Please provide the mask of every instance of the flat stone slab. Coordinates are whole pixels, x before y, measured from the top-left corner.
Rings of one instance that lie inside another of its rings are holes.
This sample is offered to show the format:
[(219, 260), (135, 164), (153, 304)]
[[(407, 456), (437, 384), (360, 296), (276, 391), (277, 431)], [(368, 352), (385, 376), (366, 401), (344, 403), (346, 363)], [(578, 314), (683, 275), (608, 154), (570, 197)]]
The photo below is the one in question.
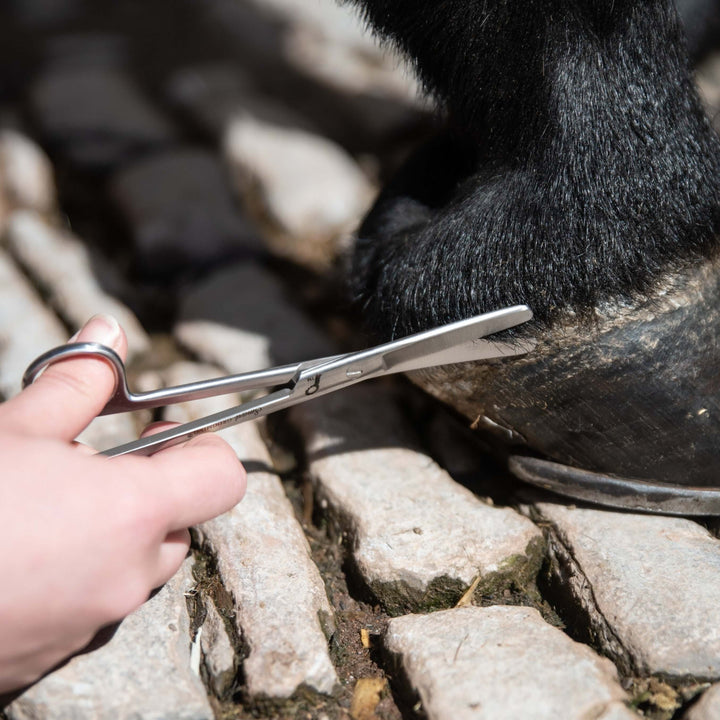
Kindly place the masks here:
[[(330, 694), (339, 682), (328, 651), (328, 639), (334, 628), (333, 613), (319, 572), (311, 558), (309, 546), (279, 479), (273, 470), (270, 456), (255, 424), (245, 423), (225, 430), (220, 433), (232, 446), (248, 471), (248, 489), (244, 500), (231, 511), (197, 528), (201, 540), (216, 558), (219, 577), (235, 601), (237, 630), (247, 648), (243, 666), (247, 692), (252, 697), (285, 699), (303, 688)], [(178, 405), (168, 409), (166, 417), (174, 421), (188, 421), (240, 403), (237, 397), (227, 396)], [(164, 376), (168, 384), (184, 383), (218, 374), (195, 365), (184, 364), (176, 366)]]
[(396, 403), (377, 387), (357, 387), (295, 407), (291, 415), (306, 439), (309, 468), (322, 502), (327, 504), (348, 537), (354, 563), (367, 585), (391, 613), (453, 606), (475, 580), (478, 593), (493, 593), (512, 586), (521, 588), (532, 584), (541, 563), (544, 545), (540, 530), (512, 509), (491, 507), (456, 482), (428, 456), (418, 449)]
[(56, 209), (57, 201), (53, 170), (49, 160), (43, 151), (27, 137), (13, 130), (3, 130), (0, 134), (0, 181), (5, 195), (11, 207), (32, 209), (40, 213), (50, 213)]
[(250, 254), (259, 254), (263, 247), (258, 229), (241, 213), (235, 201), (229, 175), (216, 156), (204, 150), (186, 147), (157, 154), (129, 165), (114, 176), (110, 186), (110, 195), (119, 213), (124, 219), (132, 235), (135, 264), (144, 275), (176, 277), (182, 271), (194, 272)]
[(170, 718), (180, 720), (213, 720), (214, 715), (199, 677), (191, 670), (189, 622), (184, 594), (194, 586), (189, 561), (185, 562), (181, 571), (155, 596), (121, 623), (111, 640), (98, 650), (74, 658), (66, 666), (46, 677), (28, 690), (5, 710), (8, 720), (151, 720)]
[(293, 237), (309, 240), (332, 237), (354, 229), (369, 206), (371, 195), (370, 185), (357, 164), (340, 146), (320, 136), (305, 131), (262, 122), (257, 118), (248, 115), (236, 118), (229, 124), (224, 141), (225, 159), (236, 174), (241, 193), (255, 192), (268, 216), (279, 229)]
[(717, 720), (720, 716), (720, 684), (713, 686), (703, 693), (702, 697), (692, 707), (688, 713), (684, 716), (685, 720)]
[(235, 373), (257, 370), (273, 364), (285, 364), (333, 354), (333, 347), (298, 309), (294, 306), (286, 288), (266, 270), (254, 263), (234, 265), (191, 286), (182, 300), (174, 334), (181, 344), (201, 359)]
[(720, 541), (698, 524), (686, 519), (573, 508), (543, 502), (537, 506), (540, 521), (551, 526), (550, 547), (566, 585), (587, 614), (592, 631), (607, 653), (629, 674), (646, 675), (654, 674), (677, 679), (712, 680), (720, 676)]
[(53, 346), (65, 343), (68, 338), (67, 333), (61, 322), (44, 304), (36, 291), (11, 258), (4, 250), (0, 249), (0, 392), (6, 400), (20, 391), (22, 378), (26, 367), (33, 359)]
[(283, 18), (286, 32), (283, 50), (293, 63), (332, 86), (401, 99), (409, 104), (414, 101), (419, 104), (421, 95), (420, 88), (411, 70), (402, 68), (401, 56), (391, 48), (380, 46), (360, 17), (360, 11), (349, 5), (340, 5), (332, 0), (320, 0), (310, 3), (299, 0), (262, 0), (259, 4)]
[[(47, 308), (40, 296), (12, 259), (4, 250), (0, 250), (0, 397), (8, 399), (20, 391), (22, 378), (26, 367), (33, 359), (53, 347), (64, 344), (68, 339), (68, 332), (55, 314)], [(132, 414), (119, 414), (97, 418), (78, 437), (79, 441), (97, 449), (105, 449), (137, 438), (139, 416)], [(54, 259), (55, 255), (49, 255), (43, 260), (46, 264)], [(82, 287), (82, 277), (78, 277), (78, 286)], [(57, 259), (61, 265), (64, 260)]]
[(205, 671), (207, 675), (209, 684), (215, 696), (224, 700), (228, 695), (236, 681), (238, 660), (235, 650), (229, 637), (223, 619), (210, 598), (205, 598), (205, 618), (199, 630), (199, 640)]
[(81, 169), (92, 171), (106, 171), (137, 154), (169, 145), (176, 140), (176, 132), (171, 125), (142, 94), (131, 78), (118, 69), (87, 64), (83, 66), (72, 65), (50, 68), (37, 78), (30, 90), (30, 102), (33, 116), (46, 142)]
[(571, 640), (562, 632), (546, 623), (535, 609), (523, 607), (494, 606), (486, 608), (467, 607), (421, 615), (399, 617), (391, 620), (385, 638), (385, 648), (396, 657), (430, 720), (516, 720), (521, 717), (536, 720), (629, 720), (638, 717), (623, 705), (628, 700), (618, 681), (616, 670), (610, 661), (597, 655), (587, 647)]
[(200, 65), (182, 69), (172, 76), (168, 84), (167, 93), (170, 101), (213, 139), (220, 139), (232, 121), (244, 115), (250, 115), (260, 120), (278, 125), (316, 131), (312, 123), (289, 107), (258, 90), (251, 75), (235, 63), (217, 63)]
[(13, 255), (45, 292), (50, 302), (73, 329), (78, 329), (93, 315), (103, 313), (113, 315), (124, 329), (128, 340), (128, 359), (132, 358), (148, 350), (150, 343), (149, 337), (132, 311), (121, 302), (104, 291), (95, 276), (87, 247), (77, 238), (51, 225), (35, 212), (22, 210), (11, 214), (6, 235), (8, 245)]

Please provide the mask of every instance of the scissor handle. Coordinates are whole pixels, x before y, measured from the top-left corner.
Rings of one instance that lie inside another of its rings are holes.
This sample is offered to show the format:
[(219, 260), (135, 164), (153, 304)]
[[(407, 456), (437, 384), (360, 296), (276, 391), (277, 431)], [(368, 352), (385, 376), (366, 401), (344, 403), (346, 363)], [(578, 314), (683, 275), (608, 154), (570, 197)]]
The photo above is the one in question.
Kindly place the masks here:
[(288, 385), (303, 368), (336, 360), (339, 356), (275, 367), (263, 370), (209, 379), (186, 384), (139, 393), (131, 392), (128, 385), (125, 366), (121, 358), (109, 347), (94, 342), (68, 343), (51, 349), (34, 360), (28, 367), (23, 377), (22, 386), (26, 387), (34, 381), (45, 368), (58, 361), (76, 357), (94, 357), (106, 361), (115, 374), (115, 388), (112, 396), (100, 414), (105, 415), (144, 409), (148, 409), (230, 393), (268, 387)]
[(121, 387), (127, 395), (127, 387), (125, 377), (125, 367), (123, 362), (116, 352), (107, 346), (93, 342), (82, 342), (78, 343), (71, 343), (51, 349), (38, 357), (27, 367), (22, 379), (22, 385), (23, 389), (33, 383), (44, 369), (53, 364), (62, 360), (78, 357), (96, 357), (105, 361), (109, 364), (114, 373), (116, 381), (116, 393)]

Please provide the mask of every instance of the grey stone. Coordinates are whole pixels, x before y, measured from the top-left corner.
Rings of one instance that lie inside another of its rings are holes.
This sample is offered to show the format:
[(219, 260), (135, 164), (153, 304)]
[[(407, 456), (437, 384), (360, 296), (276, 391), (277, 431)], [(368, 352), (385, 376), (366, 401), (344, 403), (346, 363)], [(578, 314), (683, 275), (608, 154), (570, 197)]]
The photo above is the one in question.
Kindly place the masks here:
[(83, 67), (64, 67), (46, 70), (32, 85), (30, 99), (33, 115), (46, 142), (79, 168), (91, 171), (105, 171), (139, 153), (171, 144), (177, 137), (172, 126), (143, 96), (129, 78), (118, 70), (87, 65)]
[(256, 194), (270, 220), (282, 231), (294, 238), (315, 239), (332, 238), (354, 229), (369, 205), (371, 197), (370, 185), (355, 161), (336, 144), (317, 135), (302, 130), (270, 125), (249, 115), (232, 120), (224, 140), (224, 151), (227, 162), (237, 177), (242, 194)]
[(74, 17), (81, 7), (81, 0), (10, 0), (9, 4), (12, 12), (23, 24), (33, 27), (38, 27), (51, 25), (65, 21)]
[(237, 658), (223, 621), (214, 604), (210, 599), (206, 599), (205, 605), (206, 611), (206, 616), (200, 630), (200, 645), (202, 652), (204, 668), (212, 691), (218, 698), (225, 698), (235, 682), (237, 673)]
[(198, 4), (208, 28), (235, 47), (249, 71), (261, 78), (263, 86), (311, 121), (321, 134), (358, 153), (374, 154), (379, 146), (397, 146), (398, 140), (422, 127), (429, 127), (432, 117), (415, 91), (416, 84), (407, 68), (394, 56), (379, 49), (346, 7), (338, 10), (331, 1), (284, 3), (267, 2), (239, 3), (235, 0), (209, 0)]
[[(234, 599), (238, 632), (242, 637), (248, 652), (243, 664), (247, 693), (253, 697), (287, 698), (303, 687), (322, 693), (331, 693), (337, 684), (337, 677), (328, 653), (327, 638), (334, 628), (333, 614), (318, 570), (311, 558), (307, 542), (277, 475), (273, 472), (271, 459), (255, 424), (247, 423), (224, 430), (220, 433), (231, 445), (248, 470), (248, 489), (244, 500), (228, 513), (197, 528), (202, 542), (215, 555), (221, 580)], [(175, 406), (167, 411), (166, 418), (176, 421), (188, 421), (239, 403), (229, 396)], [(187, 382), (212, 374), (191, 365), (179, 365), (166, 375), (167, 384)]]
[(537, 506), (540, 520), (551, 527), (550, 546), (569, 591), (587, 612), (593, 633), (605, 650), (627, 673), (702, 680), (720, 678), (720, 609), (717, 600), (720, 590), (720, 541), (698, 524), (685, 519), (574, 508), (545, 503)]
[(306, 441), (309, 467), (322, 501), (328, 504), (349, 539), (353, 560), (366, 583), (390, 612), (452, 606), (476, 580), (478, 593), (494, 593), (513, 586), (522, 587), (532, 585), (542, 558), (543, 542), (540, 530), (512, 509), (491, 507), (451, 479), (430, 457), (418, 449), (396, 403), (378, 387), (360, 386), (294, 408), (291, 417), (300, 426)]
[(320, 0), (310, 3), (300, 0), (261, 0), (258, 4), (285, 19), (284, 53), (292, 63), (330, 85), (359, 92), (371, 92), (401, 99), (408, 103), (419, 102), (420, 95), (418, 84), (409, 69), (400, 69), (401, 57), (387, 47), (381, 48), (360, 18), (356, 9), (348, 5), (341, 5), (331, 0)]
[[(7, 399), (20, 392), (22, 377), (26, 367), (34, 358), (55, 346), (64, 344), (68, 338), (68, 334), (60, 320), (45, 304), (34, 288), (5, 251), (0, 249), (0, 395)], [(78, 436), (78, 440), (96, 449), (103, 449), (135, 439), (143, 417), (131, 414), (98, 417)], [(65, 245), (60, 253), (60, 246), (54, 246), (50, 249), (57, 254), (48, 254), (44, 259), (45, 263), (71, 262), (74, 253), (70, 250), (65, 257)], [(26, 215), (32, 224), (42, 223), (31, 215)], [(82, 276), (76, 280), (82, 286)]]
[(398, 657), (412, 687), (418, 694), (429, 720), (513, 720), (518, 718), (578, 720), (628, 720), (637, 717), (622, 704), (628, 699), (619, 684), (614, 666), (584, 646), (571, 640), (559, 630), (546, 623), (534, 608), (494, 606), (486, 608), (472, 607), (460, 608), (424, 615), (413, 615), (391, 619), (385, 638), (385, 646), (389, 652)]
[(151, 276), (173, 275), (226, 262), (231, 259), (259, 252), (263, 246), (258, 231), (239, 211), (234, 201), (229, 179), (225, 170), (212, 154), (200, 149), (185, 148), (154, 155), (130, 165), (113, 178), (110, 189), (112, 200), (130, 228), (134, 242), (135, 264), (145, 274)]
[(235, 118), (249, 115), (262, 121), (284, 126), (301, 128), (305, 130), (314, 130), (310, 121), (266, 94), (258, 91), (252, 79), (238, 65), (216, 64), (186, 68), (177, 72), (170, 80), (167, 91), (170, 101), (213, 138), (221, 138), (227, 128)]
[(297, 308), (293, 306), (285, 288), (269, 273), (260, 266), (248, 263), (234, 266), (214, 274), (191, 287), (183, 299), (174, 333), (179, 342), (201, 359), (237, 373), (260, 369), (271, 364), (284, 364), (333, 354), (332, 346)]
[(54, 71), (80, 70), (90, 67), (95, 70), (116, 71), (122, 72), (122, 68), (130, 62), (130, 53), (128, 43), (128, 37), (120, 34), (97, 32), (78, 32), (76, 33), (64, 33), (51, 36), (43, 46), (46, 63)]
[(61, 322), (44, 304), (38, 294), (5, 251), (0, 249), (0, 392), (5, 399), (13, 396), (20, 390), (22, 377), (26, 367), (33, 359), (53, 346), (67, 342), (67, 334)]
[(7, 241), (12, 253), (42, 288), (52, 304), (73, 329), (79, 329), (93, 314), (104, 313), (115, 316), (125, 331), (128, 339), (128, 358), (132, 358), (149, 350), (150, 340), (137, 318), (125, 305), (103, 291), (96, 278), (88, 250), (80, 240), (48, 223), (35, 213), (28, 211), (16, 211), (8, 222)]
[(720, 716), (720, 685), (714, 685), (703, 693), (702, 697), (693, 705), (688, 713), (684, 716), (686, 720), (717, 720)]
[(189, 624), (184, 594), (193, 586), (189, 560), (185, 562), (181, 571), (155, 596), (121, 623), (111, 640), (104, 646), (90, 653), (73, 658), (66, 666), (46, 677), (13, 702), (6, 711), (9, 720), (160, 720), (165, 717), (180, 720), (212, 720), (214, 716), (200, 679), (191, 671)]
[(49, 160), (43, 151), (33, 142), (22, 134), (12, 130), (3, 130), (0, 134), (0, 182), (9, 205), (16, 208), (27, 208), (42, 214), (51, 213), (56, 209), (57, 201), (53, 170)]

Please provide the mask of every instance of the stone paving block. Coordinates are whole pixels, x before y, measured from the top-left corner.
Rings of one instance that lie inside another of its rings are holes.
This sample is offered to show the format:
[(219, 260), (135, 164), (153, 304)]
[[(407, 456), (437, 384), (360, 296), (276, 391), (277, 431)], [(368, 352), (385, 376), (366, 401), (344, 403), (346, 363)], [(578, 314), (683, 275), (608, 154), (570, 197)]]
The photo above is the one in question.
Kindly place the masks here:
[(185, 596), (193, 584), (189, 561), (185, 562), (181, 571), (155, 596), (121, 623), (112, 639), (104, 646), (88, 654), (79, 656), (29, 689), (6, 709), (8, 720), (154, 720), (169, 718), (175, 720), (212, 720), (214, 716), (200, 679), (191, 671), (189, 624)]
[(33, 287), (5, 251), (0, 249), (0, 394), (6, 399), (16, 394), (21, 389), (21, 381), (26, 367), (33, 359), (53, 346), (66, 342), (68, 338), (67, 332), (57, 317), (46, 307)]
[(292, 109), (257, 89), (252, 78), (236, 64), (210, 64), (186, 68), (177, 72), (169, 81), (167, 92), (170, 101), (213, 138), (221, 138), (231, 121), (239, 116), (250, 115), (263, 121), (283, 126), (300, 128), (309, 131), (317, 131), (309, 120)]
[(45, 153), (32, 141), (17, 131), (3, 130), (0, 134), (0, 184), (11, 206), (30, 209), (42, 214), (52, 213), (56, 209), (57, 201), (53, 169)]
[(368, 207), (371, 199), (370, 185), (355, 161), (337, 145), (317, 135), (300, 130), (264, 123), (250, 116), (236, 118), (229, 126), (224, 141), (224, 154), (227, 162), (237, 176), (241, 192), (256, 192), (268, 216), (280, 229), (296, 238), (334, 237), (355, 227)]
[(174, 333), (179, 342), (201, 359), (235, 373), (260, 369), (273, 364), (285, 364), (333, 354), (333, 347), (293, 304), (287, 290), (275, 277), (258, 265), (248, 263), (234, 266), (210, 276), (191, 287), (183, 299)]
[(286, 20), (286, 33), (283, 50), (292, 63), (331, 85), (360, 92), (368, 92), (397, 98), (409, 103), (418, 101), (421, 96), (418, 83), (409, 69), (399, 69), (402, 63), (400, 56), (392, 49), (380, 46), (363, 22), (357, 9), (347, 4), (343, 5), (331, 0), (319, 0), (309, 3), (304, 0), (260, 0), (259, 4)]
[[(219, 433), (231, 444), (248, 471), (248, 489), (245, 499), (230, 512), (197, 528), (203, 543), (216, 556), (219, 575), (235, 601), (237, 629), (247, 649), (243, 667), (248, 695), (254, 697), (287, 698), (303, 687), (322, 693), (331, 693), (338, 682), (328, 651), (328, 637), (334, 629), (333, 613), (319, 572), (311, 558), (307, 541), (277, 476), (273, 471), (270, 456), (261, 438), (256, 424), (244, 423)], [(178, 405), (168, 409), (166, 417), (174, 421), (188, 421), (237, 404), (239, 399), (228, 396)], [(183, 383), (217, 374), (188, 364), (176, 366), (164, 376), (168, 384)]]
[[(5, 251), (0, 250), (0, 397), (7, 399), (20, 392), (22, 377), (26, 367), (37, 356), (55, 346), (63, 344), (68, 340), (68, 334), (60, 320), (46, 306), (33, 287)], [(78, 440), (96, 449), (103, 449), (135, 439), (139, 428), (134, 415), (124, 414), (97, 418), (78, 436)]]
[(636, 716), (622, 704), (628, 700), (618, 681), (616, 670), (610, 661), (597, 655), (587, 647), (572, 641), (564, 633), (546, 623), (535, 609), (521, 607), (495, 606), (486, 608), (473, 607), (461, 608), (423, 615), (410, 615), (391, 620), (385, 638), (386, 649), (397, 657), (412, 687), (419, 696), (429, 720), (516, 720), (523, 717), (538, 720), (630, 720)]
[(124, 329), (128, 339), (128, 359), (132, 358), (149, 350), (150, 340), (134, 314), (126, 306), (103, 290), (95, 276), (87, 247), (77, 238), (52, 226), (35, 213), (28, 211), (16, 211), (10, 218), (6, 235), (8, 245), (12, 253), (48, 296), (52, 304), (73, 329), (79, 329), (92, 315), (103, 313), (115, 316)]
[(30, 104), (33, 116), (45, 141), (67, 159), (81, 169), (91, 171), (106, 171), (140, 153), (172, 144), (176, 139), (176, 132), (167, 120), (143, 96), (131, 78), (118, 69), (87, 65), (79, 67), (50, 67), (36, 79), (30, 90)]
[(510, 508), (492, 508), (456, 482), (428, 456), (418, 449), (395, 401), (378, 388), (365, 385), (294, 407), (291, 416), (301, 429), (306, 440), (309, 468), (323, 502), (327, 502), (349, 538), (354, 562), (365, 582), (391, 613), (453, 606), (473, 582), (479, 578), (478, 593), (491, 593), (512, 587), (524, 588), (533, 582), (540, 565), (544, 546), (540, 529)]
[(321, 16), (329, 10), (334, 16), (338, 9), (332, 7), (332, 0), (319, 3), (297, 2), (292, 14), (266, 3), (239, 3), (235, 0), (207, 0), (196, 4), (202, 10), (204, 23), (223, 42), (231, 44), (242, 58), (243, 65), (255, 76), (262, 78), (262, 87), (311, 120), (324, 136), (332, 138), (353, 152), (373, 154), (385, 143), (397, 144), (398, 139), (432, 123), (432, 114), (423, 101), (424, 95), (415, 93), (416, 84), (409, 69), (394, 56), (377, 47), (369, 34), (363, 35), (361, 27), (344, 8), (331, 20), (327, 30), (318, 30), (316, 22), (297, 20), (300, 15)]
[(720, 677), (720, 606), (717, 601), (720, 594), (720, 541), (698, 524), (685, 519), (575, 508), (546, 503), (536, 506), (540, 521), (551, 525), (550, 546), (567, 588), (588, 615), (593, 633), (604, 649), (627, 674), (656, 675), (679, 679), (712, 680)]
[(218, 698), (224, 698), (231, 689), (236, 680), (237, 670), (237, 659), (235, 650), (229, 638), (222, 618), (211, 599), (205, 598), (205, 605), (206, 616), (200, 629), (200, 644), (202, 652), (204, 666), (213, 692)]
[(12, 13), (22, 23), (28, 26), (42, 27), (62, 22), (76, 15), (82, 4), (81, 0), (9, 0), (7, 5)]
[(229, 175), (218, 159), (206, 150), (185, 147), (157, 154), (129, 165), (113, 177), (109, 194), (132, 234), (135, 264), (144, 275), (177, 277), (181, 271), (192, 272), (261, 251), (263, 245), (257, 227), (241, 214), (234, 199)]
[(685, 720), (717, 720), (720, 716), (720, 684), (713, 686), (704, 692), (702, 696), (691, 708), (688, 713), (684, 716)]

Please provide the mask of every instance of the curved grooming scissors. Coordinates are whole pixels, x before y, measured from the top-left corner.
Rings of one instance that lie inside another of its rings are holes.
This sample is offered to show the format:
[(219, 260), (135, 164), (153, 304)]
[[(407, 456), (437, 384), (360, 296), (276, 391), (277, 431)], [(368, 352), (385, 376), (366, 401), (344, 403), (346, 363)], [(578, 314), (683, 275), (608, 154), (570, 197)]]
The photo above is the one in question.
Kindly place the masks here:
[(96, 343), (73, 343), (47, 351), (30, 364), (23, 377), (23, 387), (33, 382), (44, 368), (53, 363), (70, 357), (91, 356), (105, 360), (116, 374), (115, 393), (100, 414), (110, 414), (154, 407), (252, 389), (270, 387), (275, 388), (272, 392), (232, 408), (102, 452), (106, 456), (113, 457), (130, 453), (147, 455), (183, 442), (201, 433), (220, 429), (265, 415), (365, 380), (391, 374), (441, 365), (512, 356), (527, 353), (536, 346), (533, 340), (496, 342), (482, 338), (526, 322), (532, 318), (532, 312), (525, 306), (515, 306), (457, 322), (358, 352), (317, 359), (249, 373), (229, 376), (136, 394), (129, 391), (123, 362), (113, 350)]

